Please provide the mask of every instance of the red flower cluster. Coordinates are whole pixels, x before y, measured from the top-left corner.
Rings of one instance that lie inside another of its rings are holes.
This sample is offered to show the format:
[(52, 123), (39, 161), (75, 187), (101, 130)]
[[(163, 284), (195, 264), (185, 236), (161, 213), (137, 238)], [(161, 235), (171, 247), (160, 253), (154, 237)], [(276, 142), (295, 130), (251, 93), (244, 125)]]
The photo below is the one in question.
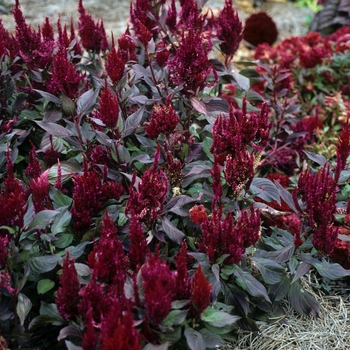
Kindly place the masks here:
[(177, 49), (175, 55), (168, 63), (168, 67), (171, 83), (176, 86), (182, 86), (185, 93), (189, 95), (197, 95), (200, 90), (209, 85), (207, 80), (210, 73), (216, 74), (213, 68), (211, 66), (208, 57), (208, 53), (212, 46), (211, 42), (203, 40), (201, 33), (196, 31), (191, 27), (188, 32), (181, 34), (181, 38), (180, 45)]
[(66, 253), (66, 258), (63, 265), (63, 269), (62, 273), (60, 277), (60, 286), (57, 292), (56, 302), (57, 308), (59, 312), (64, 318), (68, 319), (70, 318), (75, 319), (78, 314), (78, 307), (80, 284), (78, 279), (78, 275), (74, 263), (74, 257), (70, 262), (68, 250)]
[(241, 41), (243, 37), (243, 27), (237, 12), (233, 7), (232, 0), (225, 0), (225, 4), (223, 9), (221, 10), (218, 18), (216, 23), (217, 31), (217, 36), (220, 41), (219, 45), (222, 52), (226, 57), (225, 62), (227, 66), (228, 61), (233, 57), (238, 48)]
[[(84, 158), (84, 169), (82, 175), (78, 175), (73, 178), (74, 185), (73, 194), (73, 199), (74, 203), (72, 209), (72, 215), (74, 222), (74, 227), (78, 235), (82, 235), (90, 228), (92, 216), (101, 211), (103, 202), (109, 199), (118, 199), (123, 194), (124, 190), (121, 185), (113, 182), (107, 181), (102, 182), (97, 173), (92, 169), (88, 169), (87, 162)], [(86, 198), (90, 198), (87, 202)]]
[(153, 107), (149, 124), (145, 128), (148, 137), (153, 139), (157, 139), (159, 135), (164, 134), (168, 136), (170, 134), (174, 131), (179, 121), (179, 117), (173, 108), (170, 101), (165, 104), (160, 104), (156, 103)]
[(76, 98), (82, 81), (83, 77), (75, 68), (75, 66), (68, 58), (66, 47), (62, 45), (60, 45), (53, 60), (53, 66), (51, 78), (47, 85), (47, 90), (53, 94), (57, 94), (62, 93), (72, 99)]
[(146, 41), (142, 40), (144, 44), (147, 44), (151, 37), (155, 39), (158, 35), (159, 29), (156, 22), (153, 20), (149, 14), (151, 14), (157, 21), (159, 18), (160, 5), (164, 5), (167, 0), (160, 0), (156, 7), (152, 1), (144, 0), (135, 0), (135, 2), (132, 1), (130, 4), (130, 22), (132, 23), (134, 32), (140, 39), (144, 36), (145, 30), (149, 32), (152, 36)]
[(98, 53), (106, 51), (108, 48), (108, 42), (102, 20), (96, 23), (94, 21), (91, 15), (86, 13), (86, 11), (83, 5), (83, 1), (79, 0), (78, 9), (79, 15), (80, 13), (79, 19), (78, 30), (82, 45), (85, 49), (93, 51), (98, 54)]
[(322, 38), (319, 33), (312, 32), (304, 36), (298, 37), (293, 37), (282, 40), (279, 44), (272, 48), (267, 44), (259, 44), (253, 58), (258, 59), (271, 61), (280, 65), (281, 69), (285, 68), (290, 69), (299, 65), (305, 68), (312, 68), (319, 64), (324, 60), (330, 56), (332, 52), (331, 47), (331, 41), (326, 38)]
[(108, 84), (105, 78), (105, 83), (104, 90), (101, 92), (99, 102), (99, 110), (95, 113), (95, 117), (101, 120), (107, 128), (113, 129), (117, 126), (119, 115), (119, 104), (117, 96), (112, 92)]
[(141, 222), (144, 222), (148, 228), (154, 223), (163, 207), (169, 185), (165, 173), (161, 170), (158, 167), (160, 155), (160, 148), (158, 147), (154, 157), (154, 161), (153, 166), (145, 171), (138, 185), (138, 190), (133, 189), (136, 181), (136, 173), (133, 174), (132, 180), (129, 191), (130, 195), (126, 207), (126, 213), (135, 213)]
[(242, 109), (235, 112), (231, 105), (228, 118), (221, 114), (215, 121), (213, 127), (213, 142), (210, 150), (213, 154), (216, 162), (221, 165), (225, 165), (224, 175), (227, 183), (231, 186), (235, 196), (239, 194), (244, 185), (248, 189), (254, 175), (255, 159), (254, 155), (247, 152), (247, 145), (260, 152), (265, 148), (269, 137), (269, 132), (271, 125), (268, 121), (268, 116), (267, 105), (263, 104), (259, 114), (253, 113), (248, 114), (246, 106), (246, 101), (244, 98)]
[[(18, 227), (18, 229), (22, 229), (24, 225), (24, 216), (26, 212), (27, 208), (27, 199), (28, 195), (25, 190), (22, 184), (15, 178), (14, 173), (14, 166), (10, 156), (10, 152), (8, 150), (6, 154), (7, 164), (6, 171), (7, 175), (3, 183), (3, 187), (0, 191), (0, 226)], [(7, 234), (7, 230), (0, 230), (0, 232), (3, 236)]]
[(205, 207), (203, 206), (205, 205), (196, 205), (189, 210), (190, 218), (191, 221), (199, 225), (204, 222), (208, 219), (208, 215)]
[(246, 211), (242, 211), (240, 218), (235, 223), (231, 213), (225, 216), (224, 220), (222, 220), (222, 206), (218, 209), (214, 208), (212, 215), (209, 219), (201, 224), (202, 232), (203, 230), (202, 239), (199, 246), (199, 251), (207, 254), (211, 263), (215, 263), (218, 258), (227, 253), (228, 255), (224, 262), (231, 264), (236, 264), (240, 262), (246, 248), (256, 243), (260, 235), (260, 211), (252, 208), (250, 210), (250, 217)]
[(211, 285), (206, 278), (200, 264), (192, 279), (191, 297), (192, 303), (192, 313), (199, 315), (208, 307), (210, 303), (211, 289)]
[(144, 290), (144, 295), (146, 307), (147, 318), (154, 323), (152, 324), (158, 325), (169, 313), (171, 309), (171, 304), (173, 299), (175, 283), (174, 276), (167, 264), (159, 258), (158, 252), (156, 255), (149, 254), (147, 263), (141, 268), (142, 282)]
[[(337, 228), (333, 226), (335, 218), (336, 208), (336, 190), (337, 184), (331, 176), (329, 166), (325, 166), (323, 169), (316, 173), (312, 174), (307, 171), (299, 175), (299, 177), (297, 186), (293, 193), (294, 201), (298, 209), (304, 218), (304, 222), (309, 226), (310, 230), (307, 234), (308, 235), (312, 234), (312, 242), (316, 249), (322, 254), (331, 254), (334, 248), (338, 233)], [(298, 203), (297, 198), (298, 194), (300, 196), (305, 205), (305, 209), (301, 209)]]
[(30, 69), (38, 68), (42, 69), (50, 64), (52, 60), (52, 53), (55, 46), (55, 43), (53, 39), (53, 30), (51, 25), (48, 20), (44, 23), (43, 34), (40, 29), (40, 26), (37, 32), (25, 22), (25, 18), (20, 7), (19, 0), (15, 0), (15, 6), (13, 9), (13, 13), (16, 24), (16, 34), (15, 38), (17, 43), (14, 46), (10, 39), (10, 48), (14, 48), (16, 46), (18, 50), (15, 55), (19, 55)]
[(243, 34), (243, 38), (249, 43), (255, 46), (264, 43), (271, 45), (277, 40), (278, 34), (277, 26), (271, 17), (267, 13), (263, 12), (257, 12), (249, 16), (246, 20), (244, 29)]

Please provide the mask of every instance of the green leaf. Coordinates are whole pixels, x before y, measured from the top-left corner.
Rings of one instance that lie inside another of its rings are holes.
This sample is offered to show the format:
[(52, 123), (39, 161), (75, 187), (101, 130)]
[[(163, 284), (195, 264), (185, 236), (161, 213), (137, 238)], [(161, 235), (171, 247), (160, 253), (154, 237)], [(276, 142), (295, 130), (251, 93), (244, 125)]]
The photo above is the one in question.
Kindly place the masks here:
[(236, 323), (241, 317), (234, 315), (229, 314), (225, 312), (209, 307), (204, 310), (200, 316), (202, 321), (209, 323), (211, 326), (218, 327), (218, 328), (231, 325)]
[(76, 263), (74, 264), (78, 275), (83, 277), (87, 277), (87, 276), (91, 275), (91, 271), (90, 267), (84, 264), (80, 263)]
[(233, 273), (236, 278), (237, 284), (246, 291), (253, 296), (258, 297), (263, 297), (266, 301), (271, 302), (269, 298), (266, 290), (264, 286), (248, 272), (244, 271), (241, 269), (236, 265), (234, 265), (234, 268)]
[(206, 348), (206, 344), (205, 346), (204, 340), (201, 334), (193, 329), (191, 328), (186, 328), (184, 332), (185, 337), (188, 345), (191, 350), (205, 350)]
[(281, 280), (279, 283), (272, 285), (269, 286), (269, 294), (273, 302), (282, 300), (288, 293), (290, 286), (290, 277), (286, 274)]
[(51, 271), (56, 267), (58, 262), (62, 259), (59, 255), (47, 255), (49, 256), (45, 256), (33, 257), (29, 258), (27, 262), (30, 269), (33, 274), (39, 274)]
[(51, 135), (58, 137), (66, 137), (70, 136), (70, 132), (67, 129), (60, 125), (55, 123), (50, 122), (36, 121), (35, 121), (40, 127)]
[(76, 246), (71, 246), (67, 248), (67, 249), (69, 253), (70, 258), (73, 258), (78, 259), (84, 252), (86, 245), (93, 243), (90, 241), (86, 241), (81, 243)]
[(295, 249), (295, 247), (294, 243), (292, 243), (279, 250), (268, 252), (270, 253), (266, 254), (266, 258), (270, 259), (278, 263), (282, 263), (286, 262), (291, 258), (294, 253)]
[(301, 285), (299, 280), (292, 284), (288, 293), (288, 299), (292, 307), (298, 312), (304, 315), (308, 315), (310, 314), (314, 316), (318, 316), (319, 312), (319, 305), (317, 301), (307, 292), (303, 289)]
[(69, 233), (61, 233), (55, 238), (59, 238), (57, 240), (53, 242), (54, 246), (61, 249), (67, 248), (72, 242), (74, 238), (74, 235)]
[(211, 145), (212, 147), (213, 140), (212, 138), (206, 137), (205, 137), (203, 141), (203, 150), (207, 156), (211, 161), (214, 161), (214, 157), (212, 153), (210, 151)]
[(16, 310), (18, 316), (20, 321), (20, 323), (23, 327), (25, 320), (25, 319), (31, 309), (32, 305), (31, 301), (30, 300), (27, 296), (22, 293), (19, 293), (18, 296)]
[(180, 325), (185, 321), (188, 311), (189, 310), (171, 310), (167, 317), (162, 321), (162, 325), (167, 326), (165, 327), (170, 327), (174, 325)]
[(201, 334), (205, 343), (207, 348), (212, 348), (223, 347), (226, 345), (225, 343), (219, 335), (213, 332), (206, 328), (204, 328), (199, 331)]
[(130, 135), (134, 132), (141, 122), (145, 108), (143, 105), (139, 110), (127, 117), (127, 118), (123, 126), (122, 138), (126, 138), (125, 137)]
[(76, 100), (77, 108), (77, 113), (81, 116), (83, 116), (89, 113), (95, 105), (99, 94), (99, 89), (94, 90), (90, 89), (84, 93)]
[(73, 199), (68, 196), (67, 196), (60, 191), (55, 188), (51, 188), (53, 189), (50, 189), (50, 198), (52, 199), (53, 203), (55, 209), (62, 207), (68, 207), (72, 204), (73, 200)]
[(59, 98), (52, 94), (41, 90), (34, 89), (34, 91), (38, 92), (41, 96), (50, 101), (58, 105), (61, 105), (61, 100)]
[(164, 217), (162, 221), (162, 227), (164, 231), (171, 240), (179, 244), (180, 244), (185, 236), (185, 234), (174, 226), (171, 222), (167, 217)]
[(301, 277), (307, 273), (310, 269), (311, 265), (304, 262), (301, 262), (296, 271), (292, 281), (291, 283), (293, 283), (299, 279)]
[(331, 280), (336, 280), (345, 277), (350, 276), (350, 270), (347, 270), (337, 263), (329, 263), (325, 261), (321, 262), (315, 263), (313, 263), (313, 265), (317, 270), (320, 275)]
[(284, 274), (285, 268), (280, 265), (274, 261), (268, 259), (255, 257), (250, 258), (254, 263), (254, 264), (258, 269), (259, 270), (264, 281), (269, 284), (275, 284), (281, 281), (282, 278)]
[(36, 214), (35, 216), (30, 223), (28, 227), (28, 230), (36, 230), (45, 228), (50, 224), (51, 224), (55, 217), (59, 214), (60, 214), (59, 211), (53, 210), (43, 210)]
[(55, 282), (49, 279), (43, 279), (39, 281), (37, 285), (37, 290), (38, 294), (44, 294), (50, 290), (55, 286)]
[(68, 209), (67, 207), (62, 207), (57, 210), (61, 213), (55, 217), (54, 222), (51, 228), (52, 233), (56, 235), (56, 234), (60, 233), (65, 232), (67, 227), (68, 227), (72, 217), (72, 215)]
[(172, 302), (171, 307), (173, 309), (181, 309), (190, 303), (190, 302), (189, 298), (188, 300), (176, 300)]
[[(61, 169), (62, 183), (64, 184), (65, 183), (71, 179), (73, 175), (80, 172), (81, 168), (80, 164), (78, 162), (74, 161), (63, 161), (60, 163)], [(49, 171), (48, 176), (49, 182), (53, 185), (54, 185), (57, 179), (58, 175), (58, 165), (56, 164), (51, 167)]]

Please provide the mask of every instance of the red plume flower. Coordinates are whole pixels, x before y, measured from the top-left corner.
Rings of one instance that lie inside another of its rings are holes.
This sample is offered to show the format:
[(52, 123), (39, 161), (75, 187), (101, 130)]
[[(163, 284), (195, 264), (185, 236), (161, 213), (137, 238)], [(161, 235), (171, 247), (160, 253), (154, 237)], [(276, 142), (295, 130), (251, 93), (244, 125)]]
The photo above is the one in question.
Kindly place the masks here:
[(87, 50), (93, 51), (97, 54), (108, 49), (108, 42), (106, 34), (104, 28), (102, 19), (96, 23), (94, 21), (91, 15), (86, 13), (86, 11), (83, 5), (83, 1), (79, 0), (78, 9), (79, 14), (80, 14), (79, 18), (78, 31), (81, 41), (82, 46)]
[(215, 73), (213, 67), (209, 64), (208, 53), (212, 47), (211, 42), (203, 40), (201, 33), (190, 28), (188, 32), (182, 33), (181, 37), (180, 45), (177, 49), (174, 58), (168, 62), (168, 67), (170, 75), (170, 79), (171, 83), (177, 86), (182, 85), (186, 94), (191, 95), (195, 95), (205, 87), (209, 85), (207, 80), (210, 73)]
[(62, 275), (60, 277), (60, 287), (58, 288), (56, 300), (57, 309), (62, 316), (67, 319), (71, 318), (75, 318), (78, 314), (78, 304), (80, 285), (77, 272), (74, 263), (74, 258), (70, 262), (68, 250), (66, 253), (66, 258), (63, 265)]
[(126, 213), (130, 213), (134, 212), (141, 221), (145, 223), (147, 227), (151, 226), (158, 216), (163, 207), (169, 185), (165, 173), (161, 170), (158, 167), (160, 155), (160, 148), (158, 147), (154, 157), (154, 161), (153, 166), (145, 171), (138, 186), (138, 190), (133, 189), (136, 179), (136, 173), (134, 173), (130, 187), (130, 193), (126, 208)]
[(116, 50), (114, 41), (114, 37), (112, 35), (112, 47), (111, 51), (107, 54), (105, 67), (106, 65), (106, 71), (108, 75), (114, 84), (116, 84), (122, 77), (124, 73), (126, 60), (119, 51)]
[(179, 121), (179, 118), (172, 106), (170, 102), (165, 103), (167, 104), (160, 104), (156, 103), (153, 107), (151, 115), (150, 123), (145, 128), (148, 137), (154, 139), (158, 138), (159, 135), (163, 134), (168, 135), (174, 131)]
[(112, 92), (108, 84), (106, 78), (105, 83), (104, 90), (101, 92), (99, 102), (99, 110), (95, 113), (95, 117), (99, 119), (104, 123), (107, 128), (113, 129), (117, 126), (119, 115), (119, 104), (117, 96)]
[(192, 305), (194, 309), (194, 314), (200, 315), (210, 304), (211, 289), (211, 285), (206, 278), (200, 264), (193, 277), (192, 282), (192, 289), (191, 293)]
[(226, 57), (226, 66), (229, 59), (231, 59), (237, 50), (241, 41), (243, 37), (243, 28), (242, 23), (239, 18), (237, 11), (235, 11), (232, 4), (232, 0), (225, 0), (225, 4), (224, 7), (220, 13), (217, 22), (217, 37), (221, 42), (219, 45), (221, 50)]
[(159, 252), (155, 255), (149, 254), (147, 263), (141, 268), (142, 281), (144, 289), (144, 296), (145, 300), (147, 317), (156, 325), (157, 325), (169, 314), (174, 293), (175, 284), (173, 275), (169, 267), (164, 261), (159, 258)]

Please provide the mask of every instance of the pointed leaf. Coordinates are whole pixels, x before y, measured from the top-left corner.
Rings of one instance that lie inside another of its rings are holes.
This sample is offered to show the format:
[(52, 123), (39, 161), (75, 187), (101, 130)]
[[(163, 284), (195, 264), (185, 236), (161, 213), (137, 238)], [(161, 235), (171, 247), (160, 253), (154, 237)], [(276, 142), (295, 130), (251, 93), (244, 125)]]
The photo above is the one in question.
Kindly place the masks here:
[(202, 336), (207, 348), (212, 348), (223, 347), (226, 345), (222, 338), (217, 334), (213, 332), (206, 328), (204, 328), (200, 330), (200, 332)]
[(45, 228), (50, 224), (52, 223), (55, 218), (61, 212), (54, 210), (43, 210), (36, 214), (35, 216), (28, 226), (28, 230), (36, 230)]
[(34, 257), (29, 258), (27, 262), (30, 269), (33, 274), (39, 274), (51, 271), (56, 267), (58, 262), (62, 259), (59, 255), (48, 255), (44, 256)]
[(254, 178), (251, 185), (251, 191), (254, 191), (254, 195), (255, 194), (262, 199), (268, 202), (270, 202), (274, 200), (281, 204), (279, 192), (278, 188), (275, 186), (273, 182), (265, 178)]
[(301, 262), (296, 271), (292, 281), (291, 283), (293, 283), (298, 280), (298, 279), (304, 275), (309, 272), (311, 265), (308, 264), (304, 262)]
[(83, 116), (87, 114), (92, 110), (95, 105), (96, 104), (99, 93), (99, 89), (94, 90), (90, 89), (84, 93), (78, 98), (76, 102), (77, 106), (77, 113), (81, 116)]
[(241, 269), (236, 265), (234, 265), (234, 268), (233, 273), (236, 278), (237, 284), (246, 291), (253, 296), (259, 297), (263, 297), (266, 301), (270, 302), (266, 289), (263, 285), (248, 272), (244, 271)]
[(191, 350), (205, 350), (206, 348), (202, 335), (198, 332), (191, 328), (186, 328), (184, 332), (185, 337), (188, 345)]
[(273, 302), (277, 301), (281, 301), (288, 293), (290, 286), (290, 277), (286, 274), (281, 280), (279, 283), (272, 285), (269, 286), (269, 294)]
[(200, 316), (201, 320), (208, 323), (212, 326), (220, 328), (221, 327), (228, 326), (236, 323), (240, 318), (240, 316), (232, 315), (225, 312), (208, 307), (204, 310)]
[(318, 316), (319, 312), (319, 305), (317, 301), (307, 292), (303, 289), (301, 285), (299, 280), (292, 284), (288, 293), (288, 299), (292, 307), (298, 312), (304, 315), (309, 315)]
[(164, 217), (162, 221), (162, 228), (169, 238), (173, 241), (179, 244), (180, 244), (185, 236), (185, 234), (174, 226), (168, 218)]
[(185, 321), (188, 311), (189, 310), (171, 310), (167, 317), (162, 321), (162, 325), (167, 326), (165, 327), (170, 327), (174, 325), (180, 325)]
[(45, 91), (34, 89), (34, 91), (38, 92), (41, 96), (50, 101), (55, 103), (56, 104), (61, 105), (61, 103), (62, 103), (60, 99), (54, 95)]
[(280, 265), (274, 261), (269, 259), (254, 257), (250, 258), (254, 263), (254, 264), (260, 272), (263, 279), (266, 283), (271, 284), (275, 284), (281, 281), (281, 280), (284, 275), (285, 269)]
[(308, 158), (318, 164), (323, 167), (327, 162), (327, 160), (323, 155), (312, 153), (314, 152), (304, 151), (306, 150), (302, 151), (305, 153)]
[(27, 296), (22, 293), (19, 293), (18, 295), (17, 302), (16, 311), (20, 321), (20, 323), (23, 327), (26, 317), (31, 309), (32, 305), (31, 301), (30, 300)]
[(279, 250), (268, 252), (268, 254), (266, 254), (266, 258), (270, 259), (278, 263), (283, 263), (288, 261), (292, 256), (295, 250), (295, 246), (293, 242), (285, 247)]
[(336, 280), (345, 277), (350, 276), (350, 270), (347, 270), (337, 263), (329, 263), (325, 261), (321, 261), (323, 262), (314, 263), (313, 265), (317, 270), (320, 275), (331, 280)]
[(274, 181), (275, 185), (277, 188), (281, 197), (296, 214), (298, 214), (298, 211), (295, 206), (292, 195), (289, 191), (284, 188), (276, 181)]
[(167, 342), (160, 345), (148, 344), (142, 349), (145, 350), (168, 350), (168, 349), (170, 345), (170, 344), (171, 343)]
[(70, 132), (67, 129), (60, 125), (55, 123), (50, 122), (36, 121), (35, 121), (42, 129), (46, 131), (53, 136), (60, 137), (65, 137), (70, 136)]
[(122, 138), (124, 138), (127, 136), (131, 135), (136, 129), (139, 125), (142, 119), (145, 108), (144, 106), (143, 106), (134, 113), (127, 117), (123, 127)]

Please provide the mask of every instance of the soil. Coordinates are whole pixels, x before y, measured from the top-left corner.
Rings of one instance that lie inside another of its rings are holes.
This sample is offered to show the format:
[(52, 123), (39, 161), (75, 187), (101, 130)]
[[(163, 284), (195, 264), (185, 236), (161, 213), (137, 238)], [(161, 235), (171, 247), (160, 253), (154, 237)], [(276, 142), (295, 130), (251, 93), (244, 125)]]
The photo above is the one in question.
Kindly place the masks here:
[[(262, 4), (255, 8), (253, 6), (254, 0), (233, 0), (238, 9), (241, 19), (244, 20), (251, 12), (258, 11), (265, 11), (271, 15), (276, 23), (280, 33), (279, 39), (295, 35), (301, 35), (306, 33), (308, 27), (307, 23), (313, 15), (309, 9), (295, 7), (293, 4), (284, 0), (266, 1), (262, 1)], [(35, 27), (42, 24), (47, 15), (54, 24), (57, 20), (59, 15), (61, 19), (61, 23), (69, 23), (72, 16), (76, 25), (78, 14), (78, 0), (20, 0), (21, 7), (28, 23)], [(87, 11), (92, 14), (94, 19), (102, 18), (108, 36), (112, 31), (117, 39), (126, 29), (129, 16), (130, 0), (84, 0), (83, 3)], [(16, 0), (0, 0), (0, 17), (5, 28), (12, 32), (15, 28), (11, 10)], [(225, 0), (210, 0), (205, 4), (213, 9), (222, 8)]]

